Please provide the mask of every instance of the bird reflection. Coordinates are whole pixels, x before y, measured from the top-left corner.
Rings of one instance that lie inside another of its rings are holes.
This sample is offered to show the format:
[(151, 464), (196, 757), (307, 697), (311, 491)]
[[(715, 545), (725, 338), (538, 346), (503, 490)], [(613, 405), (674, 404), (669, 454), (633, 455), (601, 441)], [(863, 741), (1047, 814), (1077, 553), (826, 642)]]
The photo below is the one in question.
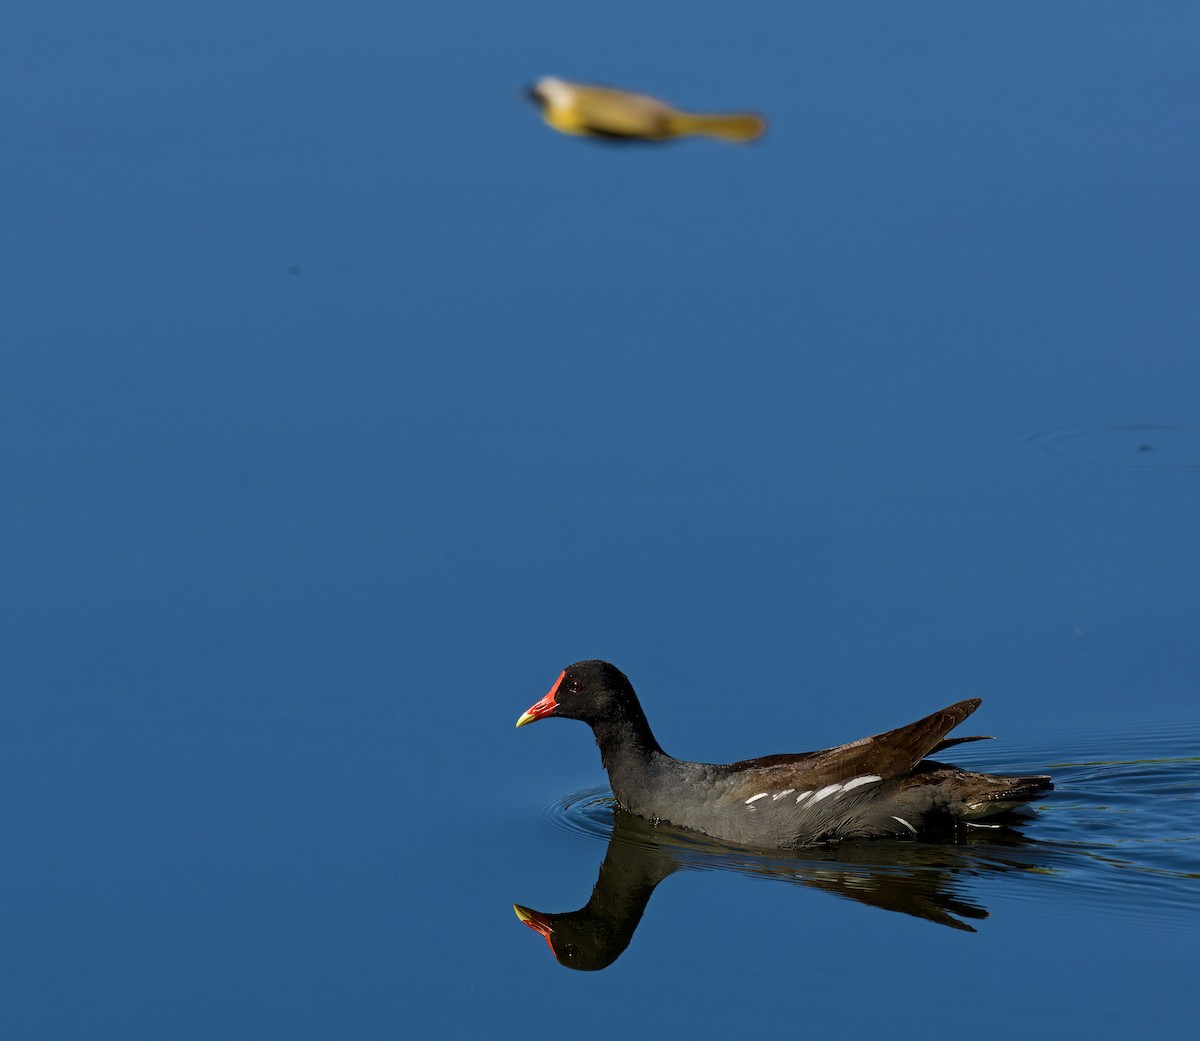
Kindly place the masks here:
[(720, 868), (805, 885), (889, 911), (899, 912), (962, 931), (975, 932), (969, 921), (988, 917), (988, 912), (964, 893), (967, 879), (985, 874), (1038, 869), (1037, 846), (1009, 827), (962, 834), (952, 843), (848, 843), (829, 850), (809, 850), (766, 858), (751, 851), (699, 841), (698, 836), (644, 820), (614, 807), (613, 832), (589, 902), (576, 911), (548, 914), (515, 903), (517, 919), (543, 936), (557, 962), (569, 968), (592, 972), (610, 966), (628, 946), (656, 887), (673, 872), (691, 867)]

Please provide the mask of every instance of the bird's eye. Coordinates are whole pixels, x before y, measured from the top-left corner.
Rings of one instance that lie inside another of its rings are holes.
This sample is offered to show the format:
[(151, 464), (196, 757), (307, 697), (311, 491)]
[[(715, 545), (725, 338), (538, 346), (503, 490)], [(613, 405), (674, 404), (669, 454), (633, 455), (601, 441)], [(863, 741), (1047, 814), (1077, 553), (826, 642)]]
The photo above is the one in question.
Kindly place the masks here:
[(580, 681), (576, 679), (572, 679), (569, 683), (569, 690), (573, 693), (579, 693), (581, 686)]

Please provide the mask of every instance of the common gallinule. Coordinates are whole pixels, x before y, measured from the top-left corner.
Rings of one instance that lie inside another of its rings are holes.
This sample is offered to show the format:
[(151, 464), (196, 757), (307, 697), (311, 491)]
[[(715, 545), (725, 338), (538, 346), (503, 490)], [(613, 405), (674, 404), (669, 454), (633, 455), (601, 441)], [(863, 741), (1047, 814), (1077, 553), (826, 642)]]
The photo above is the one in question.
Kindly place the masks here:
[(592, 728), (616, 800), (623, 809), (647, 819), (664, 821), (739, 845), (787, 849), (854, 838), (924, 838), (959, 823), (970, 824), (1005, 813), (1054, 788), (1048, 776), (1000, 776), (967, 771), (924, 758), (953, 745), (982, 738), (945, 736), (980, 705), (980, 698), (963, 700), (898, 729), (821, 751), (774, 755), (727, 764), (708, 764), (675, 759), (664, 752), (656, 740), (629, 679), (611, 663), (593, 660), (575, 663), (562, 672), (548, 693), (517, 720), (517, 727), (551, 716), (582, 720)]

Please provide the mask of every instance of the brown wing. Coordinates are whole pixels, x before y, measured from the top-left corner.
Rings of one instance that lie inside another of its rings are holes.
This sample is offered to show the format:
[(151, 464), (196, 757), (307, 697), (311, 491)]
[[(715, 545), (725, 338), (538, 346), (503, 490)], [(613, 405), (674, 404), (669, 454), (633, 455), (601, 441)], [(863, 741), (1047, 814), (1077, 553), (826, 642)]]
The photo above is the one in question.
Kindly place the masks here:
[(793, 776), (798, 785), (815, 778), (833, 782), (865, 774), (876, 774), (886, 779), (906, 776), (924, 758), (936, 749), (946, 746), (945, 736), (981, 705), (981, 698), (960, 701), (905, 726), (830, 749), (794, 755), (774, 755), (734, 763), (725, 768), (731, 773), (740, 772), (769, 778), (772, 784), (786, 785)]

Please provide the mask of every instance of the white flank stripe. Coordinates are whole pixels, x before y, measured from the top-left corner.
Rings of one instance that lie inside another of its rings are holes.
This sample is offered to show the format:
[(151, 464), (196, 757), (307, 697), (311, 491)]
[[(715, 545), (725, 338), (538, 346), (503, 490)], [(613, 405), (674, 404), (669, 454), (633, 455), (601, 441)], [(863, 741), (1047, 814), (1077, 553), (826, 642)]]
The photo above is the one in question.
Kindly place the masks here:
[(893, 815), (892, 818), (908, 828), (913, 835), (917, 835), (917, 831), (906, 819)]
[(843, 784), (843, 791), (849, 791), (859, 786), (870, 783), (881, 781), (882, 777), (878, 775), (864, 775), (855, 778)]
[(843, 785), (835, 783), (825, 786), (814, 794), (810, 803), (815, 803), (826, 797), (839, 791)]
[(808, 790), (801, 793), (797, 796), (796, 801), (797, 805), (799, 803), (812, 794), (812, 790)]
[(773, 801), (777, 801), (782, 798), (792, 793), (796, 790), (793, 788), (789, 788), (771, 797)]
[(748, 805), (749, 805), (762, 798), (766, 797), (769, 794), (766, 792), (762, 792), (751, 797), (744, 801)]

